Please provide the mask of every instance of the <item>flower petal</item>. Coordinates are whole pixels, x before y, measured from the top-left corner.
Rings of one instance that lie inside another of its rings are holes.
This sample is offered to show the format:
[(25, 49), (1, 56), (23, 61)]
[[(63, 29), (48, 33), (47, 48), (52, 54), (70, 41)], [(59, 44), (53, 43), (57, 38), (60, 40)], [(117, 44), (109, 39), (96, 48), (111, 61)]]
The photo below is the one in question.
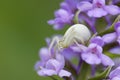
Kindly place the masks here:
[(71, 48), (73, 51), (81, 53), (82, 52), (87, 50), (87, 47), (81, 44), (78, 45), (80, 46), (71, 46)]
[(48, 48), (44, 47), (45, 48), (41, 48), (39, 53), (41, 60), (41, 61), (45, 62), (51, 58), (51, 55), (49, 53)]
[(59, 72), (60, 68), (61, 70), (61, 66), (60, 62), (55, 59), (50, 59), (46, 64), (46, 68), (48, 69), (52, 69), (56, 71), (57, 72)]
[(120, 76), (120, 67), (117, 68), (110, 73), (109, 77), (112, 78), (116, 76), (116, 77), (119, 76)]
[(68, 7), (72, 10), (76, 9), (76, 4), (80, 1), (78, 0), (65, 0), (65, 2), (70, 6)]
[(99, 3), (103, 5), (105, 5), (105, 0), (93, 0), (93, 4), (95, 4)]
[(51, 25), (55, 24), (55, 21), (53, 20), (49, 20), (47, 23)]
[(120, 46), (120, 36), (118, 36), (117, 41), (119, 44)]
[(42, 67), (44, 67), (45, 63), (45, 62), (38, 61), (38, 63), (37, 61), (34, 67), (36, 71), (40, 69)]
[(58, 75), (61, 77), (70, 77), (71, 75), (71, 73), (65, 70), (61, 70)]
[(82, 55), (81, 55), (83, 60), (89, 64), (93, 65), (94, 64), (100, 64), (101, 63), (101, 59), (95, 54), (89, 53), (82, 53)]
[(114, 62), (111, 60), (113, 59), (111, 59), (107, 56), (103, 54), (104, 55), (101, 55), (102, 64), (105, 66), (114, 66)]
[(115, 77), (110, 80), (120, 80), (120, 77)]
[(96, 54), (97, 55), (101, 54), (103, 50), (102, 47), (97, 44), (93, 43), (91, 43), (88, 47), (90, 52), (91, 51), (92, 52), (94, 50)]
[(38, 75), (43, 76), (48, 76), (57, 75), (56, 71), (48, 69), (41, 69), (43, 70), (39, 70), (38, 73), (37, 71)]
[(95, 43), (100, 46), (103, 46), (104, 44), (104, 42), (100, 36), (98, 36), (93, 38), (89, 41), (92, 43)]
[(53, 27), (55, 30), (59, 30), (63, 29), (64, 25), (63, 23), (57, 23), (53, 25)]
[(68, 16), (68, 12), (64, 9), (60, 9), (56, 11), (55, 12), (55, 17), (65, 18), (64, 17), (64, 16), (67, 17)]
[(117, 33), (117, 35), (120, 35), (120, 21), (116, 23), (115, 26), (115, 30)]
[(108, 44), (109, 43), (114, 42), (116, 40), (117, 36), (115, 32), (107, 34), (102, 37), (103, 41)]
[(64, 9), (70, 12), (71, 12), (71, 10), (68, 4), (69, 3), (64, 2), (63, 1), (60, 5), (62, 9)]
[(109, 50), (110, 52), (116, 54), (120, 54), (120, 46), (116, 46), (118, 47), (115, 47)]
[(59, 54), (56, 54), (56, 60), (59, 61), (60, 65), (61, 63), (61, 69), (64, 68), (65, 64), (65, 60), (63, 55)]
[(120, 8), (117, 6), (113, 5), (109, 5), (104, 7), (106, 11), (110, 14), (115, 15), (120, 13)]
[(95, 8), (90, 10), (89, 10), (87, 14), (89, 15), (87, 16), (99, 18), (107, 15), (107, 13), (104, 9), (100, 8)]
[(77, 4), (77, 8), (81, 11), (86, 11), (92, 8), (92, 4), (90, 2), (86, 1), (83, 1)]

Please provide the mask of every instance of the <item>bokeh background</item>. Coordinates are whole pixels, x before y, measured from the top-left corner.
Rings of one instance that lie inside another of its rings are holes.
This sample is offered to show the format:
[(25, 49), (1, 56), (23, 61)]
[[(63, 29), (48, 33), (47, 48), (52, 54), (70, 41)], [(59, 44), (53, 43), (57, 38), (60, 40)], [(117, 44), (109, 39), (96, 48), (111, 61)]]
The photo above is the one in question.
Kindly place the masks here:
[(63, 31), (54, 31), (52, 27), (47, 24), (47, 20), (54, 18), (54, 16), (53, 12), (59, 8), (59, 2), (60, 4), (61, 0), (19, 0), (0, 0), (0, 80), (52, 80), (49, 78), (39, 77), (34, 70), (34, 66), (37, 60), (38, 61), (39, 59), (38, 52), (40, 48), (46, 45), (45, 40), (46, 37), (50, 37), (51, 36), (55, 33), (60, 33)]

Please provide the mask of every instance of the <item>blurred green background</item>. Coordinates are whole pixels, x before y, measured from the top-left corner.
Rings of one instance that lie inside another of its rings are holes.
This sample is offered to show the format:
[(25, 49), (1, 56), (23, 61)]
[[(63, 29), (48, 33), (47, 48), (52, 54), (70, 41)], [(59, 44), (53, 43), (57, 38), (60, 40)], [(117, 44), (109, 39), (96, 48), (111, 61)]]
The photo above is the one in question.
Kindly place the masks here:
[(35, 64), (37, 60), (39, 60), (38, 52), (41, 47), (45, 46), (45, 39), (46, 37), (50, 37), (53, 33), (59, 33), (59, 31), (54, 31), (52, 27), (47, 24), (47, 20), (54, 18), (54, 16), (53, 12), (57, 9), (59, 8), (59, 2), (60, 4), (61, 0), (46, 0), (48, 1), (42, 0), (1, 0), (0, 3), (0, 80), (50, 80), (50, 78), (39, 77), (34, 70), (34, 64)]

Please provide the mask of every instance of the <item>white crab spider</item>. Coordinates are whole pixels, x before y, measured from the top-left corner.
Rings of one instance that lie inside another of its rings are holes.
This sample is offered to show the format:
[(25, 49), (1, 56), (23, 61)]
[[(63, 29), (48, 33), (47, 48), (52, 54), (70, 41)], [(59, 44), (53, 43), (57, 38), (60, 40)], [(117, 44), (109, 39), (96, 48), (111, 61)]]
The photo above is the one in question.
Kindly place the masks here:
[(76, 24), (72, 26), (67, 30), (62, 38), (56, 37), (54, 37), (51, 43), (49, 48), (51, 49), (55, 42), (57, 42), (56, 46), (57, 46), (58, 49), (65, 48), (66, 48), (75, 43), (78, 43), (85, 44), (86, 40), (87, 42), (91, 36), (91, 34), (89, 30), (85, 25), (81, 24)]

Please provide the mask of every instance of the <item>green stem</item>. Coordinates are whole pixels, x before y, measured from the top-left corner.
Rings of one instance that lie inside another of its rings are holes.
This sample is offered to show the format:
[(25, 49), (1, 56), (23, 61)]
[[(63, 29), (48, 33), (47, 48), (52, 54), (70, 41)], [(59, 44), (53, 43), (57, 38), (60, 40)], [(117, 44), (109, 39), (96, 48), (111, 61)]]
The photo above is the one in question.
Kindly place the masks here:
[(112, 53), (108, 51), (107, 51), (103, 53), (113, 59), (114, 58), (120, 58), (120, 54)]
[(118, 15), (118, 16), (110, 27), (110, 28), (98, 34), (99, 36), (103, 36), (105, 34), (114, 32), (114, 26), (116, 22), (120, 21), (120, 15)]
[(77, 79), (78, 80), (88, 80), (88, 79), (90, 72), (90, 65), (86, 64), (88, 63), (83, 62), (79, 73)]
[(47, 76), (49, 77), (53, 80), (65, 80), (57, 75), (52, 75), (54, 76)]
[(76, 70), (69, 60), (66, 59), (65, 62), (66, 60), (65, 64), (66, 62), (65, 67), (65, 68), (69, 70), (75, 78), (77, 77), (77, 73)]
[(74, 23), (79, 24), (79, 15), (81, 11), (79, 10), (78, 10), (75, 15), (74, 18)]
[(112, 66), (109, 66), (107, 69), (100, 74), (94, 77), (87, 79), (90, 80), (101, 80), (105, 79), (106, 80), (106, 79), (109, 74), (111, 70)]
[(68, 80), (72, 80), (72, 77), (66, 77), (63, 79)]

